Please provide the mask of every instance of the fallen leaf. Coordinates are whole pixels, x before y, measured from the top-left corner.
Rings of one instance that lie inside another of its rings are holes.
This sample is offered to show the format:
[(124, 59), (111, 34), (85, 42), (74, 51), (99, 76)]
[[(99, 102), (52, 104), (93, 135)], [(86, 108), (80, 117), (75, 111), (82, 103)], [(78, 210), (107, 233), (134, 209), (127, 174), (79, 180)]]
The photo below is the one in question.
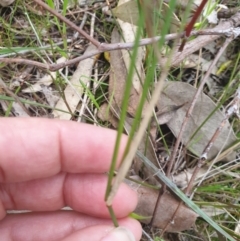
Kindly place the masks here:
[[(74, 112), (81, 99), (81, 97), (84, 91), (84, 88), (91, 79), (92, 71), (93, 65), (94, 67), (95, 59), (93, 58), (89, 58), (80, 62), (77, 68), (67, 86), (64, 91), (65, 99), (68, 104), (68, 105), (72, 112)], [(64, 100), (61, 98), (58, 102), (55, 108), (65, 111), (65, 112), (63, 112), (55, 110), (53, 112), (54, 117), (57, 118), (67, 120), (71, 119), (72, 116), (71, 113), (65, 113), (69, 111)], [(92, 45), (89, 45), (84, 54), (88, 54), (88, 53), (93, 51), (96, 50), (96, 47)]]
[[(110, 52), (110, 64), (111, 66), (109, 84), (109, 94), (110, 98), (109, 99), (113, 98), (114, 102), (110, 103), (115, 110), (116, 107), (119, 112), (123, 98), (124, 98), (125, 85), (127, 77), (129, 62), (130, 57), (128, 51), (125, 55), (121, 50), (118, 50)], [(131, 90), (128, 107), (128, 113), (132, 116), (134, 116), (139, 102), (141, 97), (142, 88), (140, 83), (141, 83), (136, 73), (133, 83), (133, 86)], [(121, 41), (121, 37), (116, 28), (114, 28), (112, 34), (111, 39), (112, 43), (116, 43)], [(141, 60), (141, 64), (138, 60), (135, 67), (140, 70), (140, 75), (143, 74), (142, 63), (142, 58)], [(124, 59), (123, 54), (125, 57)], [(143, 78), (144, 80), (144, 75)]]
[[(221, 171), (221, 169), (213, 167), (210, 170), (209, 167), (203, 166), (204, 167), (200, 168), (195, 178), (195, 182), (196, 184), (199, 183), (200, 180), (206, 180), (211, 177), (214, 176), (216, 177), (219, 173), (223, 173), (227, 176), (236, 179), (240, 179), (240, 175), (230, 171), (224, 170)], [(174, 183), (174, 184), (178, 186), (179, 188), (184, 189), (186, 188), (190, 180), (195, 169), (196, 168), (188, 168), (183, 171), (173, 175), (172, 174), (170, 178)], [(214, 159), (214, 164), (216, 163)]]
[[(172, 180), (174, 184), (175, 184), (180, 188), (186, 188), (190, 180), (195, 169), (196, 168), (189, 168), (181, 172), (174, 175), (171, 175), (170, 179)], [(207, 172), (207, 168), (205, 166), (204, 168), (200, 168), (195, 178), (195, 180), (196, 180), (201, 177)]]
[[(190, 229), (194, 224), (198, 215), (193, 211), (189, 208), (183, 205), (181, 206), (174, 219), (175, 220), (171, 220), (171, 219), (179, 204), (179, 200), (170, 193), (166, 191), (161, 197), (157, 210), (153, 225), (154, 227), (163, 228), (169, 223), (168, 227), (166, 231), (171, 232), (179, 232)], [(159, 191), (143, 186), (131, 181), (126, 180), (126, 182), (131, 188), (137, 192), (138, 196), (138, 204), (134, 212), (135, 212), (139, 215), (146, 217), (152, 217), (153, 213), (158, 197)], [(140, 221), (147, 224), (151, 221), (151, 218), (147, 218)]]
[(203, 211), (210, 217), (218, 216), (219, 215), (224, 214), (227, 212), (223, 209), (214, 207), (215, 206), (203, 206), (201, 207), (202, 211)]
[[(138, 52), (136, 57), (134, 61), (135, 67), (135, 68), (132, 79), (133, 88), (135, 89), (138, 94), (141, 94), (142, 90), (142, 83), (141, 81), (145, 79), (145, 73), (143, 65), (143, 60), (145, 59), (146, 53), (146, 48), (144, 47), (138, 47)], [(137, 30), (137, 26), (132, 25), (131, 23), (125, 22), (121, 20), (118, 18), (117, 20), (119, 25), (121, 29), (121, 38), (119, 34), (118, 40), (119, 38), (119, 42), (133, 42), (135, 41), (135, 37)], [(128, 72), (131, 62), (131, 57), (132, 51), (131, 51), (123, 49), (121, 50), (123, 61)], [(118, 7), (124, 5), (129, 1), (125, 0), (119, 0), (118, 5)], [(110, 41), (115, 42), (113, 39)]]
[[(158, 125), (162, 125), (168, 123), (174, 116), (177, 110), (185, 105), (187, 103), (185, 103), (181, 105), (172, 105), (166, 106), (162, 109), (157, 112), (156, 115), (157, 119), (157, 123)], [(153, 121), (151, 125), (152, 127), (155, 126), (156, 126), (156, 121), (155, 123), (154, 119), (153, 117)]]
[(56, 91), (53, 91), (51, 87), (43, 86), (42, 87), (42, 92), (44, 95), (49, 105), (53, 108), (54, 108), (56, 104), (60, 97)]
[(14, 116), (21, 117), (29, 117), (29, 116), (26, 112), (17, 102), (13, 102), (12, 105), (12, 111), (14, 114)]
[[(130, 1), (126, 1), (122, 4), (119, 4), (117, 7), (112, 10), (114, 16), (122, 20), (122, 21), (130, 23), (136, 26), (137, 26), (139, 17), (139, 13), (137, 1), (133, 0), (128, 0)], [(145, 1), (147, 2), (141, 3), (141, 6), (146, 9), (147, 6), (147, 13), (151, 14), (152, 19), (151, 20), (152, 24), (158, 24), (158, 28), (156, 29), (160, 30), (164, 24), (165, 14), (169, 12), (169, 7), (167, 3), (160, 4), (153, 0), (151, 2)], [(175, 32), (180, 25), (180, 22), (177, 16), (173, 13), (172, 12), (171, 28), (171, 32)], [(154, 18), (159, 15), (158, 21), (159, 19), (158, 23), (156, 23), (156, 19)]]
[(139, 15), (139, 13), (137, 3), (135, 0), (131, 0), (117, 6), (117, 7), (112, 9), (114, 16), (120, 19), (125, 22), (127, 22), (136, 26), (137, 26)]
[[(206, 95), (203, 92), (198, 99), (194, 108), (193, 112), (189, 118), (189, 120), (181, 141), (194, 154), (199, 157), (202, 153), (204, 149), (224, 118), (224, 114), (218, 109), (214, 113), (206, 122), (196, 134), (192, 137), (195, 132), (199, 127), (209, 116), (216, 107), (215, 103)], [(158, 104), (158, 108), (160, 109), (170, 105), (179, 105), (189, 102), (181, 108), (176, 111), (174, 116), (167, 124), (175, 136), (177, 137), (190, 104), (191, 103), (196, 92), (196, 88), (195, 88), (189, 84), (175, 81), (167, 82), (166, 83)], [(208, 159), (211, 159), (217, 155), (221, 150), (226, 148), (232, 144), (237, 140), (231, 127), (228, 121), (224, 127), (221, 131), (217, 139), (214, 143), (211, 149), (208, 154)], [(233, 160), (237, 153), (232, 153), (226, 158), (229, 160)]]
[(0, 0), (0, 5), (4, 7), (5, 7), (12, 4), (15, 0)]

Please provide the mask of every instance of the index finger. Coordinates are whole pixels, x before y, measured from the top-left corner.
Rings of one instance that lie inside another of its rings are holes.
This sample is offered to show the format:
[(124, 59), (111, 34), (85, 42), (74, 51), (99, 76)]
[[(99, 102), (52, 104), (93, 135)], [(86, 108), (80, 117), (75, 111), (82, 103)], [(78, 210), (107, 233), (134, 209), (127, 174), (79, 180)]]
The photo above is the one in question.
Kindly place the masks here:
[[(86, 124), (81, 124), (74, 122), (47, 119), (27, 118), (1, 118), (0, 123), (1, 134), (0, 137), (0, 182), (14, 182), (49, 177), (63, 171), (71, 173), (99, 173), (106, 172), (109, 168), (114, 148), (117, 133), (114, 131)], [(120, 161), (126, 142), (126, 136), (123, 136), (120, 148), (118, 162)]]

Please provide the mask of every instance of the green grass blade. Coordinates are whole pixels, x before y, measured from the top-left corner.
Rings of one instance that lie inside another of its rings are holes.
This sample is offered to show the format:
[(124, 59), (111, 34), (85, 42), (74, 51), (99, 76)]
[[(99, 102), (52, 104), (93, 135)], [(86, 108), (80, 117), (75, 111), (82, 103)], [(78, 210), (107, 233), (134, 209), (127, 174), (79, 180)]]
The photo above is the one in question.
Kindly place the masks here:
[[(132, 85), (132, 80), (135, 68), (135, 60), (137, 56), (138, 50), (138, 44), (141, 37), (143, 25), (143, 18), (142, 14), (140, 14), (138, 28), (136, 33), (134, 46), (131, 58), (131, 61), (125, 86), (124, 95), (123, 101), (121, 106), (121, 110), (118, 129), (118, 133), (117, 135), (115, 147), (110, 169), (109, 171), (109, 175), (107, 187), (105, 196), (105, 200), (107, 200), (107, 198), (111, 190), (111, 187), (115, 169), (116, 167), (117, 157), (119, 149), (121, 138), (124, 128), (124, 123), (127, 115), (128, 103)], [(125, 151), (125, 155), (128, 151), (129, 145), (130, 141), (129, 141)]]
[(207, 215), (191, 200), (170, 180), (151, 163), (142, 153), (138, 152), (137, 153), (137, 154), (143, 161), (146, 166), (155, 173), (157, 173), (155, 175), (159, 177), (166, 185), (169, 188), (188, 206), (194, 211), (207, 222), (217, 231), (223, 235), (228, 239), (232, 241), (237, 241), (232, 237), (222, 228)]

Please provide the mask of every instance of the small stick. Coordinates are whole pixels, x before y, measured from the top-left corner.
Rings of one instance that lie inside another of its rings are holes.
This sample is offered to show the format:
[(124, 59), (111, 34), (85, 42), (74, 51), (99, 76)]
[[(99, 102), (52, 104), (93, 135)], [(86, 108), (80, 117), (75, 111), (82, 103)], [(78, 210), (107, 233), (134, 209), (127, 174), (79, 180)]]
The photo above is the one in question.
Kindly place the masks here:
[[(190, 36), (211, 35), (211, 39), (204, 41), (203, 37), (199, 37), (202, 39), (199, 39), (200, 43), (196, 44), (195, 40), (189, 42), (186, 47), (184, 51), (179, 56), (179, 53), (176, 53), (173, 58), (174, 60), (174, 65), (179, 64), (187, 56), (192, 53), (196, 51), (207, 43), (216, 39), (217, 39), (217, 36), (228, 36), (232, 31), (236, 31), (238, 28), (233, 29), (232, 26), (238, 26), (240, 22), (240, 11), (232, 17), (227, 21), (222, 22), (212, 29), (201, 30), (199, 31), (192, 31)], [(55, 71), (70, 65), (78, 63), (80, 61), (106, 51), (111, 51), (121, 49), (130, 49), (134, 46), (134, 42), (129, 42), (127, 43), (118, 43), (110, 44), (102, 43), (98, 49), (98, 50), (65, 62), (60, 64), (46, 64), (35, 61), (19, 58), (0, 58), (0, 62), (9, 63), (18, 63), (32, 65), (44, 69)], [(146, 38), (139, 41), (139, 46), (143, 46), (151, 44), (160, 40), (162, 36), (158, 36), (151, 38)], [(173, 33), (174, 34), (169, 34), (165, 36), (165, 40), (173, 40), (184, 36), (184, 33), (179, 34)], [(163, 63), (159, 63), (164, 66), (164, 57), (163, 59)]]
[[(125, 43), (120, 43), (108, 44), (102, 43), (100, 48), (92, 52), (85, 55), (85, 54), (71, 60), (69, 60), (63, 63), (55, 64), (46, 64), (35, 61), (30, 60), (21, 58), (0, 58), (0, 62), (9, 63), (18, 63), (35, 66), (44, 69), (54, 71), (56, 71), (67, 66), (74, 64), (83, 60), (94, 56), (107, 51), (112, 51), (122, 49), (130, 49), (134, 46), (134, 42), (129, 42)], [(235, 31), (236, 31), (240, 28), (231, 29), (233, 28), (229, 28), (225, 30), (210, 30), (212, 29), (207, 30), (193, 31), (191, 34), (191, 36), (216, 35), (219, 36), (228, 36), (230, 32)], [(162, 38), (159, 36), (155, 36), (157, 37), (143, 39), (139, 42), (139, 46), (145, 46), (156, 42), (160, 40)], [(173, 40), (178, 38), (184, 36), (184, 33), (180, 34), (169, 34), (165, 36), (165, 40)], [(180, 53), (186, 57), (186, 56), (185, 52)], [(189, 52), (189, 50), (187, 54), (188, 56)], [(196, 48), (195, 51), (197, 50)]]

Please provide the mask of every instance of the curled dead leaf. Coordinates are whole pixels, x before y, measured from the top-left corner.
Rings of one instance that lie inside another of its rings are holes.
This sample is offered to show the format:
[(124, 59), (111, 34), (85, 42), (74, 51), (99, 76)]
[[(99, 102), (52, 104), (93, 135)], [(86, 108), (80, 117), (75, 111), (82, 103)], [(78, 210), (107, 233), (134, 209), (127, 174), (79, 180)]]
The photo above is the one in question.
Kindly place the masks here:
[[(183, 205), (180, 208), (173, 221), (171, 219), (174, 213), (178, 206), (179, 202), (171, 193), (165, 192), (162, 196), (158, 206), (156, 215), (154, 220), (153, 227), (163, 228), (169, 223), (168, 227), (166, 231), (171, 232), (179, 232), (190, 229), (194, 224), (198, 215), (189, 208)], [(137, 206), (134, 212), (142, 216), (146, 217), (150, 217), (152, 216), (157, 199), (159, 191), (146, 187), (140, 185), (134, 182), (126, 180), (127, 183), (133, 190), (137, 191), (139, 201)], [(142, 220), (142, 222), (148, 224), (151, 220), (151, 218), (147, 218)]]
[[(198, 99), (194, 108), (193, 112), (189, 118), (186, 129), (183, 134), (182, 143), (187, 146), (188, 149), (197, 156), (199, 157), (223, 119), (224, 119), (224, 114), (219, 110), (214, 102), (206, 95), (203, 92)], [(196, 92), (196, 88), (187, 83), (174, 81), (166, 82), (161, 96), (158, 104), (158, 108), (161, 109), (167, 106), (176, 105), (180, 105), (186, 103), (183, 107), (178, 109), (173, 117), (167, 124), (175, 136), (177, 137), (180, 130), (188, 109), (191, 103)], [(231, 126), (228, 121), (227, 122), (220, 132), (220, 134), (214, 143), (212, 147), (208, 153), (208, 159), (212, 159), (214, 157), (223, 149), (225, 149), (235, 142), (237, 140), (235, 136)], [(233, 152), (233, 153), (228, 155), (227, 160), (233, 160), (237, 154)], [(200, 125), (202, 127), (199, 129)]]
[[(114, 109), (120, 109), (122, 101), (124, 97), (125, 85), (127, 77), (128, 69), (130, 58), (129, 53), (124, 53), (120, 50), (110, 52), (110, 61), (111, 67), (109, 83), (109, 92), (110, 100), (113, 96), (113, 101), (111, 104)], [(142, 89), (141, 84), (141, 80), (135, 72), (133, 83), (129, 100), (128, 109), (128, 113), (132, 116), (134, 116), (139, 102), (140, 101)], [(141, 52), (141, 56), (139, 56), (139, 60), (135, 64), (136, 70), (137, 68), (139, 73), (143, 80), (144, 78), (144, 72), (142, 68), (142, 59), (144, 55)], [(121, 41), (121, 37), (116, 28), (114, 28), (112, 33), (111, 40), (112, 43), (116, 43)]]

